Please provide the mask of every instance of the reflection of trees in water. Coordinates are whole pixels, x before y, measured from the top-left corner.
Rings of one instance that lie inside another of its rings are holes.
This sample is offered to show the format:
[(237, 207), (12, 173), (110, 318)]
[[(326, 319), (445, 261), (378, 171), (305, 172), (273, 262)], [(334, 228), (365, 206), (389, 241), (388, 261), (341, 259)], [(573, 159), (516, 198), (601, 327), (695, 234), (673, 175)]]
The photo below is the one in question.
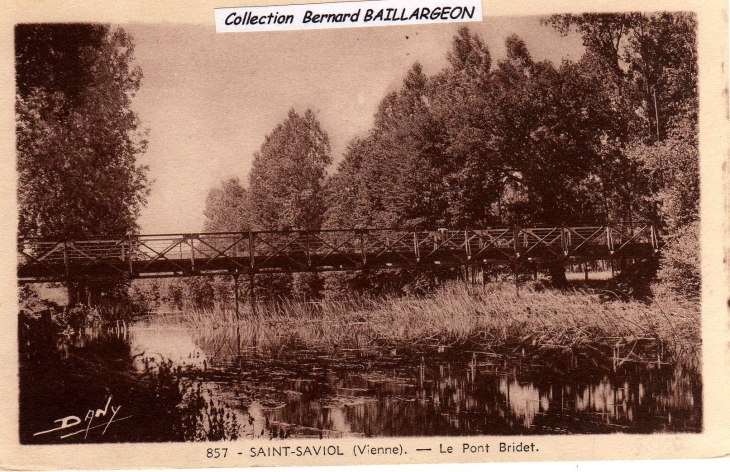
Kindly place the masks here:
[[(189, 366), (179, 371), (180, 377), (192, 379), (177, 385), (184, 396), (177, 407), (167, 405), (165, 415), (178, 423), (172, 430), (180, 440), (222, 439), (271, 437), (410, 436), (634, 431), (649, 432), (664, 430), (691, 431), (699, 429), (701, 422), (701, 383), (693, 368), (626, 364), (613, 373), (609, 367), (572, 368), (572, 361), (557, 356), (541, 358), (472, 355), (472, 360), (415, 355), (345, 350), (318, 352), (279, 340), (274, 348), (240, 349), (235, 330), (188, 333), (190, 340), (184, 342), (163, 336), (147, 336), (149, 350), (143, 359), (157, 359), (148, 355), (172, 344), (183, 346), (182, 363)], [(131, 338), (120, 338), (119, 352), (105, 343), (102, 349), (125, 361), (116, 367), (136, 364), (128, 345), (142, 346), (134, 329)], [(77, 339), (74, 347), (53, 350), (72, 360), (75, 350), (91, 348), (92, 341)], [(140, 356), (136, 361), (143, 374), (149, 369)], [(197, 360), (206, 358), (207, 364), (195, 367)], [(187, 359), (184, 351), (189, 348), (194, 359)], [(176, 374), (172, 366), (170, 380)]]
[[(694, 405), (694, 396), (701, 393), (699, 388), (692, 389), (692, 370), (629, 364), (615, 373), (600, 369), (578, 370), (566, 368), (565, 359), (539, 361), (524, 359), (477, 362), (476, 354), (469, 363), (460, 360), (428, 362), (416, 356), (371, 355), (350, 351), (320, 353), (281, 343), (277, 349), (261, 349), (238, 358), (237, 366), (243, 375), (231, 378), (236, 383), (246, 382), (256, 394), (251, 397), (249, 415), (258, 410), (268, 435), (285, 432), (300, 436), (336, 436), (358, 434), (369, 436), (398, 436), (538, 433), (543, 432), (605, 432), (626, 430), (651, 431), (675, 428), (685, 430), (695, 428), (700, 420)], [(687, 420), (672, 427), (668, 411)]]
[(216, 327), (206, 327), (195, 330), (193, 341), (212, 357), (220, 361), (224, 361), (234, 359), (243, 353), (254, 353), (259, 352), (264, 353), (282, 347), (282, 341), (278, 336), (274, 328), (265, 326), (261, 323), (242, 324), (237, 327), (228, 326), (224, 328)]
[(506, 399), (506, 404), (516, 418), (523, 420), (523, 427), (530, 428), (537, 412), (547, 410), (546, 405), (543, 404), (539, 390), (532, 384), (523, 385), (513, 380), (511, 381), (507, 378), (501, 378), (499, 385), (499, 389)]
[(623, 372), (608, 374), (590, 383), (578, 378), (570, 385), (521, 381), (516, 378), (503, 378), (500, 382), (500, 391), (504, 396), (510, 413), (523, 421), (525, 427), (537, 430), (558, 428), (566, 431), (585, 427), (587, 431), (604, 428), (608, 430), (625, 430), (629, 428), (638, 432), (649, 432), (667, 430), (698, 431), (701, 423), (701, 387), (698, 373), (681, 365), (674, 366), (634, 365), (626, 368)]
[(129, 341), (135, 353), (145, 353), (144, 357), (135, 358), (135, 364), (140, 371), (144, 369), (143, 359), (152, 358), (159, 362), (164, 361), (171, 361), (179, 367), (203, 369), (207, 366), (208, 360), (204, 350), (199, 348), (191, 338), (191, 330), (175, 325), (162, 327), (158, 326), (149, 327), (137, 325), (130, 330)]
[[(226, 404), (199, 389), (199, 384), (192, 384), (183, 378), (193, 372), (185, 372), (179, 362), (167, 358), (158, 341), (162, 339), (169, 344), (174, 342), (164, 336), (149, 336), (152, 331), (145, 332), (111, 329), (87, 329), (75, 334), (62, 334), (48, 330), (35, 330), (20, 334), (20, 439), (23, 444), (46, 443), (100, 442), (151, 442), (236, 439), (238, 429), (237, 418)], [(76, 416), (83, 420), (90, 409), (103, 408), (110, 395), (112, 406), (119, 406), (119, 417), (130, 417), (108, 426), (103, 435), (98, 431), (61, 438), (61, 434), (34, 436), (36, 432), (45, 431), (55, 426), (54, 421), (70, 416)], [(150, 342), (140, 345), (140, 337)], [(190, 360), (194, 369), (195, 360)]]
[[(701, 389), (697, 374), (683, 367), (626, 365), (615, 373), (598, 368), (586, 371), (565, 368), (570, 362), (536, 366), (527, 361), (461, 362), (457, 361), (432, 363), (406, 357), (391, 359), (380, 357), (353, 359), (306, 351), (298, 353), (293, 350), (258, 354), (259, 368), (247, 371), (245, 377), (262, 386), (269, 386), (275, 391), (294, 391), (298, 394), (281, 400), (284, 408), (261, 411), (272, 423), (304, 425), (319, 430), (370, 436), (407, 435), (517, 434), (547, 432), (604, 432), (632, 430), (647, 432), (669, 429), (695, 430), (699, 427), (701, 414), (697, 404)], [(279, 378), (273, 380), (270, 372), (276, 372)]]
[[(437, 371), (441, 376), (434, 381), (428, 381), (403, 389), (403, 384), (383, 382), (375, 386), (374, 395), (379, 401), (345, 407), (347, 419), (353, 431), (360, 431), (367, 435), (510, 434), (533, 432), (608, 431), (638, 430), (647, 432), (668, 429), (697, 430), (702, 412), (696, 408), (698, 388), (687, 388), (696, 374), (690, 375), (680, 367), (657, 369), (650, 375), (605, 375), (596, 382), (586, 383), (577, 378), (571, 382), (562, 379), (562, 383), (548, 383), (530, 379), (530, 375), (517, 377), (512, 374), (498, 376), (482, 375), (471, 377), (452, 365), (442, 364)], [(672, 423), (671, 412), (684, 419), (682, 424)]]
[[(180, 399), (177, 379), (170, 365), (158, 369), (139, 372), (134, 367), (134, 356), (131, 350), (127, 333), (102, 330), (91, 331), (87, 330), (79, 334), (36, 337), (25, 339), (20, 350), (20, 438), (22, 443), (57, 442), (63, 443), (80, 442), (154, 442), (180, 440), (179, 417), (175, 412)], [(83, 419), (89, 410), (103, 407), (110, 395), (114, 405), (120, 405), (120, 415), (131, 417), (109, 427), (102, 436), (98, 430), (84, 439), (83, 433), (62, 440), (59, 435), (33, 436), (37, 432), (47, 430), (54, 425), (55, 420), (72, 415)]]
[(659, 404), (666, 410), (680, 409), (682, 408), (701, 407), (702, 391), (702, 387), (700, 378), (695, 368), (683, 364), (679, 364), (673, 368), (674, 374), (666, 380), (666, 386), (667, 394), (660, 399)]

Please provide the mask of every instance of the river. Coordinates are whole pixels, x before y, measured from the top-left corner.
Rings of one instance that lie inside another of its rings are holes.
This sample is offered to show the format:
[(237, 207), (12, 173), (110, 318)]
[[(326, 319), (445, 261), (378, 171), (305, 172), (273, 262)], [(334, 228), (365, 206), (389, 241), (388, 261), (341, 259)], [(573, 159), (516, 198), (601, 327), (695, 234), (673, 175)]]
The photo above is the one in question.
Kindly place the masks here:
[[(318, 351), (292, 341), (254, 345), (243, 343), (234, 327), (198, 330), (170, 320), (153, 318), (137, 322), (128, 328), (71, 335), (42, 352), (21, 352), (21, 441), (25, 443), (81, 441), (144, 442), (263, 438), (291, 438), (545, 434), (699, 432), (702, 424), (701, 383), (697, 370), (680, 364), (626, 363), (622, 365), (577, 358), (568, 353), (549, 352), (539, 356), (518, 353), (454, 352), (447, 347), (431, 352), (417, 352), (402, 348), (346, 349), (338, 346)], [(57, 432), (36, 435), (69, 414), (83, 419), (87, 411), (103, 407), (108, 398), (127, 418), (106, 428), (62, 439)]]

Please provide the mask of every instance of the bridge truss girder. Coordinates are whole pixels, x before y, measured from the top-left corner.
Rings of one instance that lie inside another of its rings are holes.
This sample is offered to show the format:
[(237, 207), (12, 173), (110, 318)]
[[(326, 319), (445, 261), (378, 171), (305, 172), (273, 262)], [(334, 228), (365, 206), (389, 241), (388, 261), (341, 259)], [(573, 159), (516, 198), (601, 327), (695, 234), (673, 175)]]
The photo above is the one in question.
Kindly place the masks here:
[(65, 240), (22, 238), (18, 240), (18, 281), (33, 282), (133, 278), (183, 277), (207, 275), (344, 271), (455, 266), (470, 264), (510, 264), (520, 261), (540, 263), (571, 262), (653, 257), (663, 245), (654, 225), (643, 223), (607, 226), (556, 227), (522, 227), (455, 230), (387, 229), (359, 229), (304, 231), (260, 231), (217, 233), (135, 235), (113, 238), (97, 238)]

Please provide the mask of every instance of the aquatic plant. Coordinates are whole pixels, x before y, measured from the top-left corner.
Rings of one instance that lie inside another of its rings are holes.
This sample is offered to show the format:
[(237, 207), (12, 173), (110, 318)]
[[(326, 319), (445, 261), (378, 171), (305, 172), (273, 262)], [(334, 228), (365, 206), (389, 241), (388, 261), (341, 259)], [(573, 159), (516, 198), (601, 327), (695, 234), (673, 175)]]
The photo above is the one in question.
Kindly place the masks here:
[(209, 389), (204, 389), (200, 382), (193, 382), (184, 389), (183, 399), (180, 407), (181, 415), (181, 425), (184, 439), (188, 441), (207, 441), (236, 440), (239, 436), (240, 427), (235, 413), (228, 404), (216, 399)]
[(698, 356), (700, 341), (700, 313), (697, 304), (675, 297), (666, 296), (648, 303), (624, 299), (604, 291), (584, 289), (562, 290), (547, 289), (539, 283), (524, 284), (518, 289), (511, 285), (494, 283), (483, 286), (455, 282), (447, 284), (428, 296), (384, 297), (353, 296), (314, 302), (285, 301), (258, 305), (255, 311), (242, 306), (237, 317), (234, 309), (219, 307), (207, 310), (189, 310), (181, 321), (196, 327), (200, 333), (237, 328), (240, 345), (274, 349), (289, 341), (318, 349), (359, 348), (405, 345), (434, 348), (471, 347), (489, 351), (562, 349), (570, 351), (596, 350), (624, 361), (640, 358), (639, 352), (650, 350), (652, 359), (662, 361), (687, 355)]

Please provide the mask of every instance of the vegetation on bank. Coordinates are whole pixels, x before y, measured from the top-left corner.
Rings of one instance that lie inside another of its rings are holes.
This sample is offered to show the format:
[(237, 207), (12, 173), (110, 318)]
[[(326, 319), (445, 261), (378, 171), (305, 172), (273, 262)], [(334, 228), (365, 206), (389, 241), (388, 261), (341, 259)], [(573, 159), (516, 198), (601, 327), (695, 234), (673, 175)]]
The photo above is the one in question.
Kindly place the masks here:
[[(556, 64), (532, 56), (525, 41), (514, 35), (505, 38), (506, 57), (494, 58), (480, 36), (464, 26), (455, 34), (442, 69), (428, 76), (417, 61), (403, 76), (402, 85), (383, 96), (369, 131), (350, 142), (333, 174), (326, 171), (333, 161), (328, 135), (313, 112), (292, 112), (265, 137), (247, 179), (234, 178), (211, 190), (206, 203), (204, 231), (229, 231), (384, 226), (485, 226), (531, 223), (654, 221), (668, 231), (667, 245), (653, 270), (625, 283), (642, 302), (603, 296), (598, 292), (556, 290), (533, 284), (520, 288), (519, 300), (512, 284), (475, 288), (452, 281), (459, 275), (403, 271), (349, 274), (258, 275), (256, 291), (270, 299), (240, 327), (275, 328), (312, 343), (381, 345), (400, 342), (422, 345), (470, 344), (487, 349), (552, 346), (560, 348), (607, 346), (651, 339), (677, 353), (698, 343), (700, 322), (696, 302), (699, 292), (696, 18), (692, 13), (647, 13), (560, 15), (542, 19), (544, 27), (582, 38), (586, 53), (581, 58)], [(18, 26), (16, 42), (20, 225), (21, 236), (65, 236), (133, 232), (148, 191), (145, 168), (136, 162), (147, 146), (128, 98), (96, 103), (99, 96), (125, 97), (141, 87), (141, 71), (134, 67), (133, 40), (125, 32), (98, 25)], [(45, 316), (61, 332), (78, 332), (81, 327), (130, 319), (134, 314), (127, 295), (94, 282), (111, 303), (93, 307), (66, 307), (42, 306), (30, 298), (23, 299), (21, 333)], [(167, 298), (190, 304), (231, 306), (231, 280), (191, 278), (176, 283), (148, 282), (148, 287), (132, 286), (131, 298), (146, 301)], [(98, 161), (121, 168), (119, 181), (78, 192), (73, 181), (107, 167), (90, 165)], [(190, 321), (205, 325), (230, 325), (232, 309), (193, 312)], [(37, 196), (35, 178), (47, 174), (63, 180), (62, 193)], [(670, 296), (654, 297), (637, 289), (658, 277)], [(94, 138), (121, 133), (124, 137), (112, 147), (99, 147)], [(91, 78), (82, 82), (52, 80), (47, 72)], [(69, 201), (64, 214), (55, 212), (54, 201)], [(117, 66), (123, 73), (116, 78), (100, 73)]]
[[(236, 439), (238, 432), (238, 421), (226, 403), (213, 399), (196, 383), (186, 378), (187, 372), (169, 360), (155, 358), (154, 353), (132, 352), (126, 324), (138, 317), (144, 307), (116, 300), (94, 307), (79, 304), (65, 307), (42, 298), (27, 285), (20, 290), (19, 330), (20, 441), (24, 444), (102, 442), (151, 442)], [(71, 412), (87, 411), (91, 406), (103, 407), (106, 399), (112, 396), (115, 405), (123, 405), (123, 427), (112, 427), (102, 435), (97, 429), (87, 436), (81, 434), (59, 439), (59, 435), (34, 435), (39, 431), (47, 430), (55, 418), (63, 418)]]
[(613, 356), (650, 349), (656, 360), (665, 361), (698, 355), (700, 342), (700, 314), (698, 305), (676, 297), (667, 296), (647, 303), (620, 300), (614, 292), (585, 289), (553, 290), (538, 282), (525, 284), (518, 289), (512, 284), (491, 283), (484, 286), (456, 282), (449, 283), (428, 296), (386, 297), (351, 296), (314, 302), (283, 301), (277, 304), (260, 304), (253, 313), (249, 306), (241, 306), (237, 320), (233, 308), (191, 309), (184, 311), (182, 321), (201, 330), (213, 330), (238, 326), (243, 345), (278, 349), (285, 343), (302, 344), (311, 348), (331, 350), (344, 349), (399, 348), (445, 351), (452, 348), (469, 349), (499, 353), (548, 350), (555, 349), (568, 352), (592, 351)]
[(137, 219), (150, 191), (146, 168), (136, 160), (146, 151), (147, 143), (138, 117), (132, 108), (132, 99), (142, 84), (142, 70), (134, 64), (134, 39), (122, 29), (101, 24), (67, 23), (28, 23), (15, 26), (16, 118), (19, 223), (18, 230), (20, 237), (74, 238), (101, 235), (121, 235), (138, 230)]
[(45, 298), (29, 285), (25, 285), (19, 288), (19, 334), (21, 344), (34, 338), (37, 332), (42, 333), (69, 336), (78, 333), (87, 328), (97, 328), (102, 329), (117, 328), (136, 319), (146, 309), (144, 303), (118, 298), (105, 300), (93, 307), (79, 303), (73, 305), (67, 304), (63, 305)]
[[(542, 19), (543, 28), (582, 38), (584, 55), (558, 64), (532, 56), (528, 43), (514, 34), (505, 38), (505, 56), (495, 57), (477, 32), (463, 26), (453, 38), (440, 70), (428, 75), (418, 62), (402, 74), (402, 84), (382, 97), (370, 129), (351, 140), (342, 156), (333, 156), (327, 132), (313, 112), (292, 110), (263, 140), (247, 178), (233, 177), (210, 191), (206, 202), (204, 231), (230, 231), (395, 226), (450, 227), (532, 224), (598, 223), (649, 220), (666, 230), (669, 244), (659, 274), (675, 292), (696, 298), (699, 288), (697, 239), (699, 188), (697, 133), (697, 80), (696, 15), (687, 12), (556, 15)], [(147, 169), (137, 162), (147, 145), (130, 99), (142, 84), (142, 73), (134, 63), (134, 40), (122, 30), (94, 24), (20, 25), (16, 28), (16, 119), (18, 150), (20, 236), (69, 237), (136, 232), (136, 219), (148, 195)], [(317, 299), (330, 290), (344, 294), (377, 286), (383, 273), (351, 278), (302, 275), (261, 276), (260, 280), (275, 297), (290, 296)], [(211, 289), (189, 278), (183, 297), (211, 301)], [(115, 289), (95, 282), (69, 289), (71, 294), (89, 289), (109, 294)], [(424, 279), (407, 275), (394, 283), (413, 286)], [(90, 174), (97, 185), (76, 185)], [(48, 181), (56, 191), (45, 193)], [(337, 170), (327, 170), (337, 160)]]
[[(463, 26), (453, 38), (442, 69), (429, 76), (417, 61), (403, 76), (401, 86), (382, 97), (369, 131), (350, 141), (334, 172), (326, 173), (332, 158), (327, 132), (310, 110), (300, 114), (294, 110), (264, 138), (259, 152), (254, 153), (249, 179), (233, 177), (210, 191), (206, 203), (204, 231), (221, 231), (385, 227), (493, 227), (516, 224), (594, 224), (652, 221), (665, 233), (671, 246), (661, 261), (661, 275), (677, 293), (696, 298), (699, 288), (697, 227), (699, 192), (697, 113), (696, 15), (684, 12), (558, 15), (541, 19), (544, 28), (583, 39), (584, 56), (557, 64), (532, 56), (529, 45), (515, 34), (505, 38), (505, 57), (495, 58), (479, 34)], [(381, 273), (347, 279), (340, 276), (280, 276), (268, 279), (267, 291), (280, 295), (316, 299), (331, 291), (352, 292), (378, 284)], [(414, 284), (418, 277), (403, 277), (401, 285)], [(560, 270), (551, 273), (557, 283), (563, 278)]]

